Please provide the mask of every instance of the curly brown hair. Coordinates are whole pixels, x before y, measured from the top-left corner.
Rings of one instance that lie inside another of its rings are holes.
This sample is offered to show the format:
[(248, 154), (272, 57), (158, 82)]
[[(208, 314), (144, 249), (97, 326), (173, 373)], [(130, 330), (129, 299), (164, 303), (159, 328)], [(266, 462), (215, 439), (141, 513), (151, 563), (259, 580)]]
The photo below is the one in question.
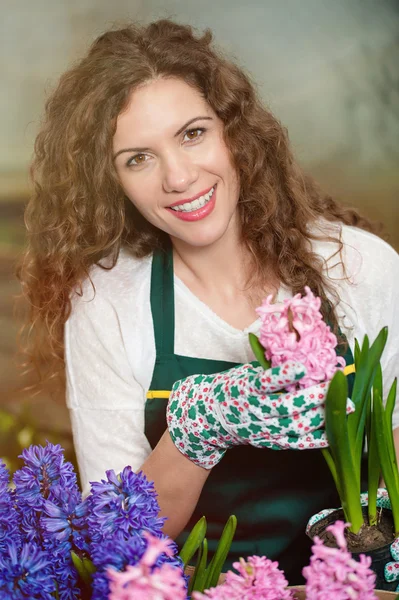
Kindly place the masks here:
[(328, 196), (322, 194), (311, 179), (305, 176), (293, 159), (286, 133), (277, 119), (262, 105), (248, 76), (212, 47), (212, 34), (208, 30), (200, 37), (191, 28), (168, 20), (161, 20), (146, 26), (129, 25), (125, 28), (106, 32), (93, 43), (86, 57), (64, 74), (46, 104), (44, 122), (35, 142), (35, 154), (31, 172), (34, 184), (34, 192), (26, 210), (28, 245), (18, 272), (30, 309), (27, 325), (26, 351), (32, 365), (40, 367), (44, 380), (63, 372), (63, 328), (71, 310), (71, 295), (89, 275), (91, 267), (106, 256), (111, 257), (111, 268), (115, 265), (121, 245), (128, 246), (135, 256), (143, 257), (168, 243), (167, 236), (143, 219), (126, 197), (116, 175), (112, 157), (112, 142), (118, 116), (126, 106), (133, 90), (145, 82), (161, 76), (179, 78), (198, 89), (224, 125), (225, 140), (239, 176), (240, 186), (239, 210), (243, 239), (253, 257), (256, 276), (260, 282), (272, 273), (295, 293), (302, 292), (306, 284), (321, 298), (324, 315), (337, 327), (336, 318), (326, 296), (328, 285), (322, 273), (322, 260), (311, 250), (309, 224), (320, 218), (369, 229), (373, 226), (354, 210), (342, 207)]

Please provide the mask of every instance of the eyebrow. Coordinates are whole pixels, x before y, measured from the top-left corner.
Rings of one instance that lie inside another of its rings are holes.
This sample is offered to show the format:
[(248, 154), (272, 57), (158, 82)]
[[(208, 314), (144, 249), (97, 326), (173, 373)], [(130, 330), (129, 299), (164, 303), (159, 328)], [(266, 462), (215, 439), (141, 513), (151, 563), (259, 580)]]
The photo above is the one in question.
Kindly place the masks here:
[[(191, 119), (187, 122), (175, 133), (174, 137), (176, 137), (182, 133), (188, 127), (195, 122), (201, 120), (212, 120), (212, 117), (204, 116), (199, 116)], [(138, 148), (125, 148), (120, 150), (114, 155), (113, 160), (114, 160), (121, 154), (127, 152), (133, 152), (142, 153), (146, 152), (151, 149), (147, 147), (140, 147), (142, 148), (136, 147)]]

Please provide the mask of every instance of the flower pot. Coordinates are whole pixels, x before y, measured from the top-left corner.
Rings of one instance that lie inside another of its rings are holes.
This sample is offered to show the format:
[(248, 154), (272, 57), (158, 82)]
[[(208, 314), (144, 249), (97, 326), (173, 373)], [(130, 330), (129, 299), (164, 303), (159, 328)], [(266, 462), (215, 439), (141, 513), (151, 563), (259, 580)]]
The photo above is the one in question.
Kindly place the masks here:
[[(397, 597), (397, 593), (388, 591), (375, 590), (376, 597), (380, 600), (393, 600)], [(298, 600), (306, 600), (305, 586), (296, 586), (289, 588), (294, 591), (295, 599)]]
[[(379, 509), (383, 515), (392, 521), (392, 539), (388, 542), (378, 547), (368, 550), (354, 551), (349, 548), (354, 559), (358, 560), (361, 553), (372, 558), (371, 569), (375, 572), (376, 576), (375, 587), (379, 590), (394, 591), (398, 585), (398, 581), (390, 582), (386, 582), (384, 575), (385, 564), (393, 561), (390, 551), (390, 546), (393, 540), (393, 525), (392, 514), (389, 509)], [(345, 517), (342, 509), (337, 509), (313, 525), (308, 534), (311, 539), (321, 534), (325, 530), (327, 526), (338, 520), (345, 521)], [(367, 507), (363, 507), (363, 515), (367, 521)], [(333, 542), (326, 545), (337, 547)]]

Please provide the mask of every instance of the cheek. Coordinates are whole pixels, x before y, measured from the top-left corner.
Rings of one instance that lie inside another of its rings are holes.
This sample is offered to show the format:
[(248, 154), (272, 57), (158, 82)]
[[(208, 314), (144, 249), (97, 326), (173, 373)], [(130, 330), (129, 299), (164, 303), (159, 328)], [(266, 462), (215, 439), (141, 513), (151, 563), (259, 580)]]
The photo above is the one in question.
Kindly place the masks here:
[(141, 189), (141, 192), (135, 188), (137, 187), (128, 184), (122, 185), (123, 191), (132, 204), (137, 208), (139, 212), (144, 213), (146, 209), (147, 202), (146, 201), (146, 196)]
[(151, 204), (151, 198), (154, 197), (148, 183), (140, 182), (138, 177), (133, 180), (127, 176), (122, 176), (120, 179), (120, 183), (125, 194), (135, 207), (142, 213), (149, 209)]
[(232, 162), (232, 159), (228, 150), (224, 144), (218, 144), (209, 149), (204, 155), (204, 162), (209, 170), (214, 172), (230, 182), (237, 179), (236, 172)]

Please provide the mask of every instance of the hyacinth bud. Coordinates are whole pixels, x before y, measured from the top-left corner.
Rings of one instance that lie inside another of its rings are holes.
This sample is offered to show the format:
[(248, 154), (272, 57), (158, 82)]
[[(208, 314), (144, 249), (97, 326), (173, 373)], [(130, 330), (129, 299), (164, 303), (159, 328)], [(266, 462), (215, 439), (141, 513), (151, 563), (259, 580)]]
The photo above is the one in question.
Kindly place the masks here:
[(319, 538), (315, 537), (309, 566), (303, 568), (303, 575), (306, 580), (306, 600), (324, 600), (328, 597), (335, 598), (355, 598), (359, 600), (377, 600), (374, 590), (375, 574), (370, 568), (371, 558), (361, 554), (358, 561), (354, 560), (347, 548), (344, 531), (350, 524), (338, 521), (326, 528), (336, 537), (339, 548), (326, 547)]
[(336, 355), (337, 338), (325, 322), (320, 311), (321, 300), (313, 294), (309, 287), (305, 287), (305, 296), (298, 294), (292, 298), (276, 304), (272, 304), (272, 296), (268, 296), (264, 302), (257, 310), (261, 320), (260, 341), (265, 350), (265, 358), (271, 362), (272, 367), (281, 365), (289, 361), (293, 361), (303, 364), (306, 368), (306, 375), (287, 391), (294, 391), (295, 387), (306, 388), (321, 382), (331, 380), (337, 369), (345, 368), (345, 359)]

